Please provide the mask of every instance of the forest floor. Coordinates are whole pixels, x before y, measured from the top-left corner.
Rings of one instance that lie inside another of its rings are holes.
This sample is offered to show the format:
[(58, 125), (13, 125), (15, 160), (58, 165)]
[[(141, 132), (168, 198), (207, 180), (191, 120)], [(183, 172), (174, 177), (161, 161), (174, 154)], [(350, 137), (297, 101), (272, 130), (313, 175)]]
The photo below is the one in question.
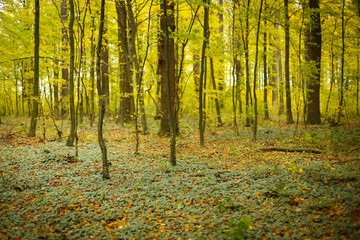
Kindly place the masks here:
[[(157, 122), (151, 122), (152, 134), (140, 136), (140, 147), (138, 156), (134, 154), (135, 144), (134, 129), (130, 127), (119, 128), (115, 123), (107, 122), (104, 132), (108, 149), (108, 157), (111, 163), (110, 170), (111, 179), (104, 181), (101, 175), (101, 156), (97, 141), (96, 127), (81, 126), (79, 130), (79, 157), (75, 158), (75, 147), (65, 147), (65, 142), (47, 141), (56, 138), (55, 132), (48, 126), (46, 142), (39, 138), (26, 138), (27, 125), (13, 119), (2, 119), (5, 123), (0, 126), (0, 239), (209, 239), (306, 239), (357, 239), (360, 235), (360, 124), (355, 122), (339, 127), (320, 126), (300, 127), (295, 135), (295, 125), (286, 125), (271, 121), (263, 123), (258, 132), (258, 140), (253, 142), (250, 128), (240, 128), (240, 134), (236, 137), (232, 127), (211, 127), (206, 131), (204, 148), (199, 148), (199, 139), (195, 121), (181, 122), (181, 134), (177, 139), (177, 166), (169, 166), (169, 138), (156, 136)], [(321, 150), (321, 154), (297, 152), (260, 151), (266, 147), (299, 148)], [(42, 127), (39, 123), (39, 136), (42, 136)]]

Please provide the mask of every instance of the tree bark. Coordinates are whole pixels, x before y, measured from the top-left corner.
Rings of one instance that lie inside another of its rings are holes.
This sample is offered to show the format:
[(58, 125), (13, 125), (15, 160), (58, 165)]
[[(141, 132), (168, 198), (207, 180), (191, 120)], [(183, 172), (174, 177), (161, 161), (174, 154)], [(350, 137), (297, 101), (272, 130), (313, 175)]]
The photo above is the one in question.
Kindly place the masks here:
[(39, 89), (39, 58), (40, 36), (40, 0), (35, 0), (35, 13), (34, 44), (34, 71), (33, 92), (33, 106), (32, 110), (30, 127), (28, 135), (28, 137), (35, 137), (36, 135), (37, 120), (38, 114)]
[(342, 29), (341, 33), (342, 37), (342, 42), (341, 61), (341, 68), (340, 95), (339, 105), (338, 112), (338, 118), (337, 122), (340, 123), (342, 115), (343, 115), (344, 101), (344, 77), (345, 51), (345, 18), (344, 16), (345, 0), (343, 0), (342, 3), (342, 15), (341, 13)]
[(309, 0), (309, 6), (311, 11), (310, 18), (310, 42), (308, 48), (308, 56), (310, 64), (314, 64), (315, 68), (314, 72), (310, 76), (307, 83), (307, 120), (306, 120), (308, 124), (321, 124), (320, 113), (320, 91), (321, 57), (321, 27), (319, 7), (319, 0)]
[(69, 34), (70, 54), (70, 67), (69, 86), (70, 116), (71, 125), (70, 129), (70, 133), (66, 143), (66, 146), (73, 146), (76, 134), (76, 118), (75, 113), (74, 92), (74, 87), (75, 57), (74, 35), (74, 28), (73, 30), (75, 12), (74, 7), (74, 0), (70, 0), (69, 4), (70, 8)]
[[(65, 60), (63, 60), (61, 66), (62, 70), (61, 72), (63, 81), (61, 87), (61, 116), (63, 116), (67, 114), (68, 110), (67, 105), (68, 107), (68, 99), (69, 91), (68, 87), (69, 75), (69, 70)], [(67, 21), (67, 0), (61, 0), (61, 13), (62, 33), (62, 51), (64, 56), (68, 51), (68, 42), (69, 42), (66, 25)]]
[(102, 175), (103, 179), (110, 179), (108, 167), (109, 166), (107, 156), (107, 150), (105, 142), (103, 136), (103, 123), (106, 110), (106, 96), (102, 84), (103, 84), (101, 70), (102, 46), (103, 48), (102, 40), (104, 28), (105, 3), (105, 0), (101, 0), (101, 11), (99, 31), (98, 41), (97, 48), (96, 73), (97, 79), (97, 87), (99, 99), (99, 109), (98, 132), (98, 140), (102, 155), (102, 169), (103, 167)]
[[(169, 59), (166, 58), (166, 37), (164, 36), (165, 30), (169, 32), (169, 36), (175, 31), (175, 21), (174, 16), (175, 2), (168, 2), (166, 12), (168, 13), (166, 20), (164, 15), (161, 16), (160, 21), (160, 30), (161, 30), (159, 42), (159, 60), (161, 83), (161, 119), (159, 135), (170, 135), (169, 114), (170, 110), (168, 105), (167, 90), (167, 72), (166, 61), (168, 62), (169, 72), (169, 77), (171, 89), (170, 88), (171, 98), (171, 106), (172, 110), (171, 111), (176, 112), (177, 100), (177, 91), (175, 71), (175, 49), (174, 38), (170, 37), (168, 38), (169, 50)], [(175, 121), (176, 130), (178, 125), (177, 120), (175, 115), (173, 120)], [(161, 7), (161, 11), (165, 12), (164, 5), (162, 2)], [(165, 29), (166, 25), (169, 29)]]
[(129, 60), (128, 38), (127, 23), (127, 12), (125, 0), (116, 0), (116, 7), (118, 19), (118, 30), (119, 52), (119, 58), (120, 80), (120, 124), (122, 124), (131, 122), (132, 115), (134, 114), (134, 106), (133, 89), (131, 81), (130, 65)]
[(208, 4), (209, 4), (208, 0), (203, 0), (204, 6), (204, 24), (203, 35), (204, 37), (202, 49), (201, 60), (200, 80), (199, 87), (199, 126), (200, 142), (200, 146), (203, 147), (205, 146), (204, 137), (204, 115), (203, 111), (204, 109), (203, 96), (205, 68), (206, 60), (206, 50), (208, 42), (209, 34), (209, 8)]
[(284, 0), (285, 14), (285, 86), (286, 104), (286, 108), (287, 124), (293, 124), (294, 122), (292, 114), (291, 100), (290, 81), (290, 68), (289, 64), (290, 58), (290, 54), (289, 50), (290, 44), (290, 33), (289, 29), (290, 25), (290, 21), (288, 11), (288, 0)]
[[(91, 83), (90, 96), (90, 127), (92, 127), (95, 116), (95, 71), (95, 49), (96, 47), (94, 41), (95, 21), (94, 17), (92, 17), (91, 34), (91, 51), (90, 70), (90, 79)], [(91, 7), (90, 9), (90, 14), (91, 12)]]
[[(170, 76), (171, 65), (171, 61), (175, 61), (175, 57), (170, 55), (171, 53), (174, 54), (174, 39), (170, 38), (169, 28), (172, 31), (176, 30), (174, 25), (173, 27), (174, 21), (174, 3), (167, 4), (167, 0), (163, 0), (162, 5), (164, 20), (163, 24), (164, 30), (165, 45), (165, 49), (166, 85), (167, 98), (168, 116), (171, 137), (170, 144), (170, 164), (174, 166), (176, 165), (176, 126), (174, 106), (177, 106), (172, 103), (171, 89), (177, 86), (171, 86), (176, 83), (175, 79), (174, 75), (172, 80)], [(168, 18), (167, 8), (170, 5), (172, 12)], [(170, 44), (170, 40), (172, 39), (172, 44)], [(173, 70), (175, 74), (175, 69)], [(174, 62), (174, 67), (175, 68), (175, 64)], [(170, 51), (170, 47), (172, 48)]]
[(264, 34), (263, 32), (264, 41), (263, 52), (264, 50), (263, 57), (263, 65), (264, 83), (264, 94), (263, 98), (264, 102), (264, 117), (266, 120), (270, 119), (269, 115), (268, 102), (268, 79), (267, 70), (268, 72), (267, 65), (267, 40), (266, 23), (266, 19), (264, 22)]
[(245, 31), (245, 39), (244, 43), (245, 59), (246, 82), (246, 94), (245, 98), (246, 118), (245, 126), (248, 127), (250, 126), (250, 118), (251, 120), (250, 111), (250, 102), (251, 98), (250, 93), (251, 91), (250, 86), (250, 82), (249, 57), (249, 16), (250, 0), (247, 1), (246, 17), (245, 22), (246, 20)]
[(262, 8), (263, 4), (263, 0), (261, 0), (260, 5), (260, 7), (258, 19), (258, 23), (256, 37), (256, 49), (255, 58), (254, 77), (253, 91), (254, 101), (254, 117), (253, 136), (254, 140), (256, 140), (257, 136), (258, 121), (257, 102), (256, 90), (257, 78), (257, 74), (258, 56), (258, 49), (259, 39), (261, 20)]

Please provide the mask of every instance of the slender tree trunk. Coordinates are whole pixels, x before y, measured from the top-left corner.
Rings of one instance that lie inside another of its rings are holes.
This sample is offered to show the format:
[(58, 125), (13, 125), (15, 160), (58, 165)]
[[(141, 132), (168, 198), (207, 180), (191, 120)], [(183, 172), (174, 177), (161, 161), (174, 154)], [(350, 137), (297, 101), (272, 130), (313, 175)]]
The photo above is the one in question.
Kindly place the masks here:
[[(110, 101), (110, 88), (108, 72), (109, 72), (109, 58), (108, 41), (106, 37), (105, 36), (107, 32), (106, 23), (104, 23), (103, 41), (102, 56), (101, 66), (101, 70), (103, 85), (104, 94), (106, 95), (106, 104), (109, 105)], [(105, 19), (103, 20), (106, 22), (107, 22)]]
[(24, 78), (24, 65), (22, 60), (21, 62), (21, 85), (22, 89), (21, 96), (22, 115), (25, 116), (25, 106), (26, 92), (26, 88)]
[(59, 88), (58, 84), (59, 74), (59, 70), (58, 61), (55, 61), (54, 72), (54, 77), (55, 81), (53, 82), (53, 86), (54, 92), (53, 90), (54, 98), (54, 108), (55, 116), (59, 116), (60, 112), (59, 103), (60, 105), (59, 96)]
[(210, 59), (211, 77), (212, 81), (212, 85), (215, 92), (215, 104), (217, 116), (217, 126), (219, 127), (223, 125), (221, 117), (220, 106), (219, 102), (218, 97), (217, 91), (215, 78), (214, 73), (213, 60), (211, 57)]
[(14, 70), (15, 86), (15, 91), (16, 107), (16, 117), (19, 116), (19, 101), (18, 88), (18, 84), (17, 65), (15, 61), (14, 62)]
[(343, 0), (342, 3), (342, 15), (341, 13), (342, 29), (341, 33), (342, 35), (342, 43), (341, 62), (341, 77), (340, 94), (340, 98), (338, 111), (338, 123), (340, 123), (341, 119), (342, 115), (343, 117), (344, 99), (344, 77), (345, 51), (345, 23), (344, 14), (345, 4), (345, 0)]
[(204, 100), (203, 96), (205, 68), (206, 56), (206, 50), (208, 42), (209, 30), (209, 8), (208, 4), (209, 4), (208, 0), (204, 0), (204, 29), (203, 33), (204, 37), (202, 49), (201, 62), (200, 78), (199, 91), (199, 126), (200, 142), (200, 146), (203, 147), (205, 146), (204, 137), (204, 116), (203, 109), (204, 111), (203, 100)]
[[(218, 65), (219, 63), (218, 77), (217, 75), (218, 81), (218, 88), (219, 92), (218, 96), (218, 100), (220, 104), (220, 107), (223, 108), (224, 106), (224, 99), (223, 95), (225, 94), (225, 82), (224, 71), (225, 67), (223, 54), (222, 53), (219, 57), (218, 55), (219, 61)], [(220, 49), (224, 49), (224, 43), (223, 45), (224, 39), (224, 25), (223, 20), (224, 18), (223, 11), (219, 11), (218, 15), (219, 25), (220, 23), (219, 29), (220, 41), (221, 39), (220, 45)], [(223, 0), (218, 0), (220, 9), (223, 9)]]
[(263, 49), (264, 47), (263, 60), (263, 65), (264, 83), (264, 94), (263, 98), (264, 102), (264, 116), (266, 120), (270, 119), (269, 115), (268, 102), (268, 79), (267, 70), (268, 72), (267, 65), (267, 40), (266, 23), (266, 19), (264, 22), (264, 31), (263, 35), (264, 39), (264, 44)]
[(255, 58), (254, 77), (253, 91), (254, 101), (254, 117), (253, 136), (254, 140), (256, 140), (257, 136), (258, 121), (257, 102), (256, 90), (257, 78), (257, 73), (258, 57), (258, 53), (259, 37), (260, 33), (261, 17), (262, 12), (263, 0), (261, 0), (260, 5), (260, 7), (258, 19), (258, 23), (256, 37), (256, 49)]
[[(356, 83), (356, 103), (357, 101), (356, 107), (356, 111), (358, 117), (360, 115), (359, 104), (359, 90), (360, 74), (360, 60), (359, 53), (358, 51), (357, 58), (357, 66)], [(358, 37), (357, 44), (359, 50), (360, 47), (360, 41)], [(359, 9), (359, 16), (360, 14), (360, 7)], [(360, 6), (360, 0), (359, 2), (359, 8)]]
[(310, 41), (308, 51), (309, 58), (310, 64), (314, 64), (315, 68), (315, 72), (312, 73), (307, 84), (307, 101), (308, 103), (307, 120), (306, 120), (308, 124), (321, 124), (320, 111), (320, 91), (321, 57), (321, 27), (319, 7), (319, 0), (309, 0), (309, 6), (311, 11), (310, 20)]
[(335, 79), (334, 76), (335, 76), (334, 67), (334, 57), (335, 59), (333, 48), (333, 40), (335, 39), (332, 39), (332, 41), (330, 49), (331, 66), (331, 70), (330, 85), (329, 93), (326, 105), (325, 114), (328, 114), (328, 109), (332, 91)]
[(101, 0), (101, 14), (100, 19), (99, 34), (97, 48), (96, 72), (97, 80), (97, 87), (99, 99), (99, 109), (98, 132), (98, 140), (102, 155), (102, 166), (103, 170), (102, 173), (103, 179), (110, 179), (108, 167), (109, 166), (107, 156), (107, 150), (105, 142), (103, 136), (103, 123), (105, 115), (106, 109), (106, 96), (102, 84), (103, 84), (101, 70), (102, 47), (103, 47), (102, 41), (104, 28), (105, 3), (105, 0)]
[(69, 0), (70, 11), (69, 32), (70, 55), (70, 72), (69, 81), (70, 113), (70, 118), (71, 124), (69, 136), (66, 143), (66, 146), (73, 146), (76, 134), (76, 118), (75, 113), (74, 92), (74, 87), (75, 57), (74, 35), (74, 28), (73, 30), (74, 20), (75, 11), (74, 8), (74, 0)]
[[(69, 75), (69, 70), (65, 60), (63, 60), (61, 65), (62, 71), (62, 78), (63, 80), (61, 88), (61, 116), (64, 116), (68, 111), (68, 107), (67, 109), (68, 103), (68, 99), (69, 91), (68, 87)], [(68, 50), (68, 42), (69, 42), (66, 25), (67, 23), (67, 0), (61, 0), (61, 12), (62, 32), (62, 51), (64, 55), (67, 54)]]
[(246, 95), (245, 99), (246, 109), (246, 121), (245, 126), (248, 127), (250, 126), (251, 113), (250, 112), (250, 96), (251, 92), (250, 85), (250, 79), (249, 60), (249, 16), (250, 0), (247, 1), (246, 17), (245, 22), (246, 20), (245, 33), (245, 40), (244, 44), (245, 56), (245, 61), (246, 81)]
[[(94, 41), (95, 21), (94, 17), (92, 17), (91, 30), (91, 51), (90, 70), (90, 79), (91, 83), (90, 96), (90, 127), (92, 127), (95, 116), (95, 71), (95, 49), (96, 47)], [(91, 12), (91, 7), (90, 9), (90, 14)]]
[(36, 135), (37, 120), (38, 116), (39, 88), (39, 58), (40, 36), (40, 0), (35, 0), (35, 19), (34, 40), (35, 44), (34, 51), (34, 71), (33, 92), (33, 106), (32, 110), (30, 128), (29, 130), (28, 137), (35, 137)]
[(290, 33), (289, 29), (290, 25), (290, 21), (288, 11), (288, 0), (284, 0), (285, 14), (285, 86), (286, 104), (286, 108), (287, 124), (293, 124), (294, 122), (292, 114), (291, 100), (290, 81), (290, 68), (289, 64), (290, 58), (290, 54), (289, 50), (290, 46)]

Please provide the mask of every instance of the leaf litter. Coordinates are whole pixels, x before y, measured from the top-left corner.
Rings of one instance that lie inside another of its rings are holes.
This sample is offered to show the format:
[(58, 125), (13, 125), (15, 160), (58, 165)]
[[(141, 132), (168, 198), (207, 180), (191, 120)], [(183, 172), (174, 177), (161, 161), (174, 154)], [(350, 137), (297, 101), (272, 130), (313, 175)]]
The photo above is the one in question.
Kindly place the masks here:
[[(79, 157), (75, 160), (75, 149), (58, 142), (41, 142), (37, 139), (15, 142), (0, 144), (1, 170), (0, 193), (0, 237), (6, 239), (37, 239), (41, 238), (62, 239), (100, 238), (121, 239), (328, 239), (356, 239), (360, 234), (360, 211), (359, 162), (332, 164), (332, 162), (342, 160), (349, 147), (355, 147), (359, 140), (355, 132), (351, 137), (345, 134), (346, 129), (338, 129), (335, 134), (326, 129), (309, 129), (293, 137), (285, 128), (260, 129), (258, 142), (252, 142), (250, 130), (243, 129), (240, 136), (233, 135), (228, 127), (215, 129), (216, 135), (208, 131), (206, 148), (199, 148), (197, 133), (186, 129), (178, 139), (177, 146), (178, 166), (172, 167), (168, 162), (168, 138), (160, 138), (155, 135), (141, 136), (140, 155), (134, 155), (134, 137), (131, 130), (112, 127), (105, 132), (107, 140), (111, 179), (104, 182), (101, 177), (101, 154), (95, 139), (94, 129), (87, 129), (88, 134), (82, 133), (82, 141), (79, 147)], [(329, 152), (320, 156), (309, 153), (259, 152), (260, 148), (271, 145), (313, 147)], [(328, 136), (335, 136), (329, 145)]]

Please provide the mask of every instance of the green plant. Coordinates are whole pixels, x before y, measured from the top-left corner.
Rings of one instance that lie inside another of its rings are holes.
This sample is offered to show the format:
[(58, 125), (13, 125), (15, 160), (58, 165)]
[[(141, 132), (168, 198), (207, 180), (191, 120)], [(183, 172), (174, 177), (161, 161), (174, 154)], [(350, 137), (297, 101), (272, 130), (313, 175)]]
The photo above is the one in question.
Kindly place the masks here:
[(229, 229), (225, 234), (228, 239), (237, 240), (241, 240), (245, 238), (250, 228), (253, 223), (250, 218), (246, 217), (242, 217), (238, 222), (236, 222), (232, 220), (229, 223)]

